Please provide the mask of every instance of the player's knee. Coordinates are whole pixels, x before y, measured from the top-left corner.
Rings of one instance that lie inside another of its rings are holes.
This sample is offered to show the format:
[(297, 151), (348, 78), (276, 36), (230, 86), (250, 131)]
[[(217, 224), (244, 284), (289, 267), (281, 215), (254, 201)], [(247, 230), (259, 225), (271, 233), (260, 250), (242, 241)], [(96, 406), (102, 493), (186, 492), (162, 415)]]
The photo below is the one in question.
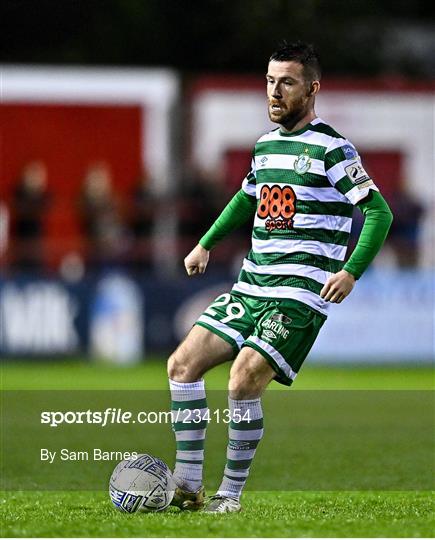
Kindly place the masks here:
[(200, 374), (193, 364), (189, 355), (185, 353), (182, 345), (168, 358), (167, 367), (168, 377), (172, 380), (178, 382), (193, 382), (200, 378)]
[(183, 361), (183, 355), (180, 354), (178, 350), (170, 356), (167, 363), (167, 367), (168, 377), (172, 380), (179, 382), (188, 382), (187, 380), (189, 373), (189, 371), (186, 365)]
[(274, 371), (263, 357), (255, 351), (249, 348), (244, 348), (233, 364), (230, 372), (229, 387), (229, 394), (232, 399), (255, 399), (260, 397), (267, 386), (274, 376)]
[(248, 365), (234, 363), (230, 372), (229, 385), (229, 394), (232, 399), (255, 399), (261, 396), (263, 388), (262, 380), (254, 368)]

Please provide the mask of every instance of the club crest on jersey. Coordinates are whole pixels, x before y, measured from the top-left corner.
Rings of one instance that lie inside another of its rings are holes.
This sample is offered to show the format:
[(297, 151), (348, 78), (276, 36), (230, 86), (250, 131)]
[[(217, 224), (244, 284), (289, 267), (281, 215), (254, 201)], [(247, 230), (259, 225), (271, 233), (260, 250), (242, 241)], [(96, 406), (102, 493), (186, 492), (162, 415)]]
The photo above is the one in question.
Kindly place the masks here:
[(302, 175), (306, 173), (310, 169), (311, 165), (311, 160), (308, 154), (308, 149), (306, 149), (304, 153), (300, 154), (294, 164), (294, 169), (297, 174)]

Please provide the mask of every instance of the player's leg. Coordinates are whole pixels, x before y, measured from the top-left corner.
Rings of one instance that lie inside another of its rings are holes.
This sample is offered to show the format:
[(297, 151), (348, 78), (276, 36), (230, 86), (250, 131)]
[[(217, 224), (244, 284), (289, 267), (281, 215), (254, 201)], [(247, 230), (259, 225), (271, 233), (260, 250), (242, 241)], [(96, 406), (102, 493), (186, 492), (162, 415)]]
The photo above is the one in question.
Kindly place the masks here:
[(195, 510), (202, 506), (204, 498), (204, 490), (202, 486), (202, 477), (204, 454), (204, 448), (207, 420), (202, 418), (208, 413), (203, 376), (210, 368), (234, 358), (234, 351), (230, 344), (217, 335), (202, 327), (195, 325), (185, 339), (171, 356), (168, 361), (168, 372), (171, 397), (171, 406), (173, 417), (173, 428), (176, 439), (176, 463), (173, 477), (178, 487), (172, 504), (183, 509)]
[[(187, 424), (183, 422), (174, 422), (177, 444), (177, 462), (175, 472), (175, 481), (186, 490), (201, 489), (202, 467), (206, 423), (203, 416), (208, 412), (205, 396), (204, 382), (201, 378), (204, 373), (216, 365), (232, 359), (237, 355), (245, 340), (252, 332), (255, 327), (255, 321), (249, 313), (249, 307), (244, 300), (229, 293), (224, 293), (215, 299), (199, 318), (189, 335), (171, 357), (168, 364), (168, 371), (173, 402), (173, 411), (176, 415), (181, 411), (188, 416), (196, 409), (200, 416), (201, 423)], [(185, 500), (181, 507), (185, 509), (190, 500)], [(189, 495), (183, 495), (184, 499), (189, 499)], [(198, 496), (194, 499), (198, 503)]]
[(200, 380), (206, 372), (217, 365), (233, 359), (235, 355), (234, 348), (226, 341), (219, 336), (207, 329), (199, 325), (195, 325), (183, 341), (169, 358), (167, 366), (169, 379), (181, 383), (192, 383)]
[(249, 347), (244, 347), (238, 355), (231, 368), (229, 384), (229, 408), (231, 412), (231, 421), (229, 427), (229, 441), (227, 449), (227, 461), (222, 482), (216, 494), (208, 503), (206, 511), (214, 513), (229, 512), (238, 512), (241, 508), (239, 500), (248, 476), (250, 467), (258, 445), (263, 435), (263, 415), (260, 398), (269, 383), (275, 377), (276, 372), (259, 352)]
[[(227, 450), (227, 462), (222, 483), (216, 495), (205, 510), (212, 512), (232, 512), (240, 510), (239, 499), (249, 473), (249, 469), (257, 446), (263, 434), (263, 417), (261, 407), (260, 396), (272, 378), (283, 384), (290, 386), (309, 352), (326, 318), (299, 302), (258, 302), (258, 308), (252, 307), (251, 311), (258, 319), (254, 332), (245, 340), (243, 349), (236, 359), (231, 370), (229, 407), (233, 410), (233, 418), (229, 428), (229, 442)], [(249, 422), (244, 421), (243, 416), (249, 414)], [(234, 419), (242, 419), (237, 424)]]

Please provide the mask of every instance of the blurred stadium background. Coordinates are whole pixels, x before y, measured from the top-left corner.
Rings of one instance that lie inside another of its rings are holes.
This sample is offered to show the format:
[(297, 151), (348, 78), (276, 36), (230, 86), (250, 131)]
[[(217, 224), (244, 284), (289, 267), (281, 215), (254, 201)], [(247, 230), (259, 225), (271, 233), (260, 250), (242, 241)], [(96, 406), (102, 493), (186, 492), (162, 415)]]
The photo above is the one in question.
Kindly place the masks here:
[[(7, 22), (0, 54), (2, 95), (0, 110), (2, 137), (0, 180), (0, 354), (7, 359), (103, 358), (112, 363), (129, 364), (169, 353), (210, 300), (233, 281), (244, 253), (249, 248), (249, 225), (216, 248), (206, 276), (191, 281), (183, 275), (182, 260), (238, 188), (250, 162), (250, 152), (258, 136), (270, 128), (265, 105), (264, 73), (268, 57), (281, 38), (313, 41), (321, 56), (324, 72), (317, 113), (352, 140), (395, 214), (395, 221), (385, 248), (347, 301), (334, 310), (310, 358), (319, 362), (429, 362), (434, 354), (435, 184), (434, 180), (435, 30), (434, 8), (424, 1), (319, 1), (207, 1), (186, 3), (165, 0), (49, 1), (30, 2), (5, 0), (1, 5), (2, 19)], [(353, 246), (362, 224), (356, 212)]]

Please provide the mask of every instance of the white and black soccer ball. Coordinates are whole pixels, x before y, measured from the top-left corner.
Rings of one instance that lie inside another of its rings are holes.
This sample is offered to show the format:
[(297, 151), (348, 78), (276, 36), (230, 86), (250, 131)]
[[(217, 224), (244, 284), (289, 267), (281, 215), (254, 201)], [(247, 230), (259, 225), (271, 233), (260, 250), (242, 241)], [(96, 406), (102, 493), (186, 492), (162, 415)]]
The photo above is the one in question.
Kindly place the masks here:
[(163, 510), (168, 507), (174, 496), (175, 486), (170, 469), (162, 460), (147, 454), (139, 454), (136, 459), (125, 460), (119, 463), (114, 470), (110, 479), (109, 491), (112, 502), (120, 511), (131, 513), (138, 512), (155, 512)]

